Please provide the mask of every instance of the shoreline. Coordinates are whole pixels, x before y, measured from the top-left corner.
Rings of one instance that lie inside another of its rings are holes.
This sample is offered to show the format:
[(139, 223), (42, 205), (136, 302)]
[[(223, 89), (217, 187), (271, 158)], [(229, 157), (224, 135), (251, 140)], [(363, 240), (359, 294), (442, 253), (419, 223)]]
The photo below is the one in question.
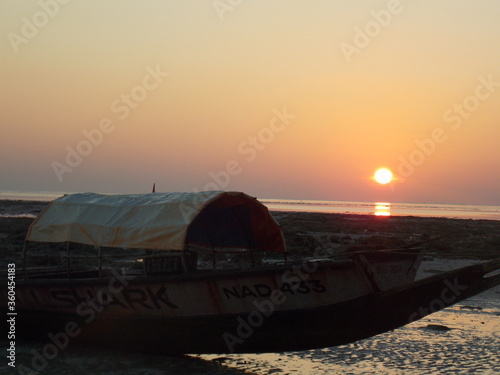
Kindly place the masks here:
[[(491, 220), (500, 221), (500, 206), (490, 205), (416, 203), (345, 201), (292, 200), (288, 199), (262, 199), (258, 200), (267, 207), (270, 211), (275, 212), (281, 211), (286, 212), (327, 213), (378, 216), (407, 216), (483, 220)], [(0, 193), (0, 206), (25, 205), (43, 205), (63, 195), (63, 193), (53, 194), (46, 193), (4, 194)]]
[[(405, 217), (435, 219), (466, 220), (500, 222), (500, 215), (490, 215), (486, 214), (475, 217), (449, 216), (430, 213), (426, 214), (383, 212), (387, 208), (382, 208), (382, 215), (378, 215), (376, 211), (371, 210), (363, 211), (348, 210), (342, 211), (330, 211), (322, 209), (307, 209), (294, 207), (291, 203), (289, 206), (283, 205), (278, 205), (274, 208), (271, 204), (268, 208), (272, 214), (305, 214), (346, 215), (354, 217), (378, 217), (382, 220), (390, 218), (400, 218)], [(36, 216), (51, 200), (4, 199), (6, 198), (0, 198), (0, 217), (5, 217), (10, 216), (14, 217), (22, 215), (31, 215)], [(404, 205), (400, 203), (393, 203), (393, 206)], [(264, 201), (264, 206), (269, 203)], [(389, 205), (391, 203), (383, 203)]]

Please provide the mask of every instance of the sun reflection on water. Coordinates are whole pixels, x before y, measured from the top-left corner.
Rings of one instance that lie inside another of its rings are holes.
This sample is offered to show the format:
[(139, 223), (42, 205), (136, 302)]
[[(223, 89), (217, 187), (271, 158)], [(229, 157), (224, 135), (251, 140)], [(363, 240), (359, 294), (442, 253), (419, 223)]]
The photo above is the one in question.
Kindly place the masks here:
[(382, 202), (378, 202), (376, 203), (375, 204), (375, 208), (374, 215), (377, 216), (389, 216), (391, 215), (390, 211), (391, 205), (390, 203)]

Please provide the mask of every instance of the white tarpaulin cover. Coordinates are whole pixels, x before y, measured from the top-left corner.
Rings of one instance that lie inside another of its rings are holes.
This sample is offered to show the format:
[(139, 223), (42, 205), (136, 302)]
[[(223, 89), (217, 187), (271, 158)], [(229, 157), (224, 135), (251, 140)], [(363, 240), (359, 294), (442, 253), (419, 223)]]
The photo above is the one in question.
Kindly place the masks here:
[(239, 192), (208, 191), (196, 193), (159, 193), (128, 195), (104, 195), (92, 193), (71, 194), (52, 201), (38, 216), (29, 229), (26, 240), (40, 242), (72, 242), (105, 247), (113, 247), (176, 250), (184, 250), (186, 243), (213, 248), (232, 248), (284, 252), (285, 248), (282, 232), (279, 225), (269, 213), (267, 208), (254, 198)]

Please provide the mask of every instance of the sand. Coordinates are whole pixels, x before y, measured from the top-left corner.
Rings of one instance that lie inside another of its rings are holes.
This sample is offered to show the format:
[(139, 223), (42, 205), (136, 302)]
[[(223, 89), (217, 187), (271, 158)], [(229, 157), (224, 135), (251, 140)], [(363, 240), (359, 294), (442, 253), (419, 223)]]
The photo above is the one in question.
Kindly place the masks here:
[(307, 252), (308, 249), (320, 246), (332, 253), (353, 250), (387, 248), (396, 248), (415, 243), (423, 242), (424, 253), (431, 257), (447, 258), (492, 259), (500, 256), (500, 221), (489, 220), (456, 219), (408, 216), (379, 217), (372, 215), (337, 214), (293, 212), (276, 212), (272, 213), (281, 225), (286, 241), (288, 250), (293, 254)]

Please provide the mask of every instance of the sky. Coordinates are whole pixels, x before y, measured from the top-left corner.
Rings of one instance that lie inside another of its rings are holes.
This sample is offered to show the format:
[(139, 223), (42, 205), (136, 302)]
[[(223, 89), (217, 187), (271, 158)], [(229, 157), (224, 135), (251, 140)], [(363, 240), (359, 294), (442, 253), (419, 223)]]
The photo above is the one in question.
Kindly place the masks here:
[[(3, 0), (0, 5), (0, 191), (34, 191), (124, 193), (149, 193), (154, 182), (158, 191), (237, 190), (260, 198), (500, 205), (500, 3), (495, 0), (348, 1), (246, 0), (138, 1), (116, 0), (47, 0), (31, 1)], [(372, 176), (379, 167), (390, 168), (396, 177), (390, 184), (378, 185)]]

